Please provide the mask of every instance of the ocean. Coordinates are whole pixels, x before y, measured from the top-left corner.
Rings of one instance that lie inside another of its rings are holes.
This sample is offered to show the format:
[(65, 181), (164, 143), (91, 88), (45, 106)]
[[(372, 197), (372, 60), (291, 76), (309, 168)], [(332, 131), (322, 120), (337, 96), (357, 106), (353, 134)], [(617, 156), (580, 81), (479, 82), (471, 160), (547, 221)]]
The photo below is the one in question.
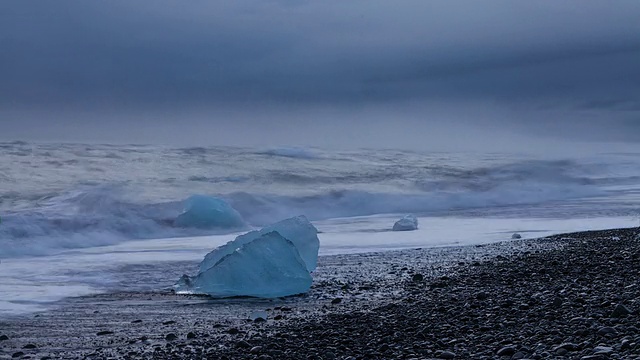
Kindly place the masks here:
[[(516, 231), (527, 239), (565, 232), (640, 225), (640, 152), (609, 152), (546, 156), (518, 153), (427, 152), (371, 149), (340, 151), (312, 148), (173, 147), (145, 145), (113, 145), (0, 142), (0, 316), (13, 316), (51, 308), (59, 299), (108, 291), (158, 290), (171, 286), (186, 263), (196, 265), (209, 250), (252, 228), (257, 228), (292, 216), (306, 215), (320, 231), (321, 255), (367, 252), (423, 247), (471, 245), (509, 240)], [(220, 197), (238, 211), (248, 225), (246, 229), (186, 229), (173, 226), (173, 220), (183, 211), (184, 200), (195, 193)], [(418, 216), (420, 229), (412, 232), (390, 232), (394, 222), (409, 212)]]

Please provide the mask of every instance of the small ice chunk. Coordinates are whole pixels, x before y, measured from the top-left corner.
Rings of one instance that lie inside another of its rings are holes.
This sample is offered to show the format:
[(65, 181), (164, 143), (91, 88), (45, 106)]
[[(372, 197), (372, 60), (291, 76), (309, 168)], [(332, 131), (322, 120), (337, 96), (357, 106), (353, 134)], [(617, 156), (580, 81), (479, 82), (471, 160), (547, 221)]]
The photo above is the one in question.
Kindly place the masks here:
[(236, 249), (223, 257), (211, 267), (192, 278), (182, 279), (176, 285), (177, 292), (188, 292), (209, 294), (214, 297), (223, 297), (246, 296), (265, 298), (273, 298), (298, 294), (307, 292), (312, 284), (312, 278), (295, 245), (277, 232), (273, 231), (258, 237)]
[(220, 259), (265, 234), (275, 231), (293, 243), (297, 249), (309, 272), (313, 271), (316, 267), (319, 248), (319, 240), (317, 236), (318, 231), (308, 220), (305, 216), (296, 216), (268, 226), (258, 231), (253, 231), (239, 236), (234, 240), (215, 249), (206, 255), (204, 259), (199, 266), (199, 271), (203, 272), (214, 266)]
[(518, 233), (514, 233), (511, 238), (514, 239), (520, 239), (523, 237)]
[(240, 214), (223, 200), (215, 197), (200, 195), (194, 195), (186, 200), (184, 212), (175, 219), (174, 224), (180, 227), (188, 227), (209, 229), (214, 228), (221, 228), (226, 229), (246, 226)]
[(418, 228), (418, 222), (417, 218), (413, 215), (410, 214), (405, 216), (401, 219), (397, 221), (394, 225), (392, 230), (395, 231), (408, 231), (417, 230)]
[(266, 320), (268, 319), (268, 315), (266, 311), (265, 311), (257, 310), (259, 311), (254, 311), (250, 314), (249, 318), (253, 321), (259, 321), (259, 319)]

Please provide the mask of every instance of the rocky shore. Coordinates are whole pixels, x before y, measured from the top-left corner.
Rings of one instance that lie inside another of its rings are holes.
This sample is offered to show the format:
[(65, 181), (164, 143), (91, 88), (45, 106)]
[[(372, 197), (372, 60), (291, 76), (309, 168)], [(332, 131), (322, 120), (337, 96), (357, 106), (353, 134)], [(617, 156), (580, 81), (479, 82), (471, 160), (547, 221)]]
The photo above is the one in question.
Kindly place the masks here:
[(313, 287), (308, 295), (268, 301), (245, 299), (217, 300), (173, 295), (167, 292), (107, 294), (75, 299), (45, 313), (0, 322), (0, 358), (181, 359), (583, 359), (640, 359), (640, 282), (640, 241), (635, 228), (567, 234), (536, 240), (516, 240), (492, 245), (339, 256), (321, 258)]

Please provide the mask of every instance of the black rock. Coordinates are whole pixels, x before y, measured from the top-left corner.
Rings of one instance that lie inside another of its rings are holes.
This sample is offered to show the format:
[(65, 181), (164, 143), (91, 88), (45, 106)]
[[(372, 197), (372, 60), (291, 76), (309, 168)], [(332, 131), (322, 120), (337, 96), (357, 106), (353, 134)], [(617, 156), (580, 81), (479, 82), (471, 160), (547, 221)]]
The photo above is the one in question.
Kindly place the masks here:
[(562, 344), (558, 346), (553, 349), (554, 352), (558, 350), (559, 349), (564, 349), (568, 351), (575, 351), (579, 350), (579, 346), (573, 343), (562, 343)]
[(456, 356), (456, 354), (448, 351), (444, 351), (439, 354), (438, 353), (438, 358), (443, 359), (454, 359)]
[(484, 300), (488, 298), (488, 297), (487, 293), (484, 292), (480, 292), (476, 294), (476, 298), (479, 300)]
[(621, 304), (618, 304), (613, 311), (610, 316), (615, 318), (624, 317), (632, 313), (628, 308)]
[(227, 332), (232, 335), (238, 334), (239, 332), (240, 331), (236, 328), (230, 328)]
[(139, 319), (137, 320), (132, 321), (132, 323), (140, 323), (143, 321)]
[(247, 342), (243, 340), (236, 342), (236, 346), (240, 348), (251, 348), (252, 346)]
[(552, 305), (554, 308), (558, 308), (562, 306), (563, 302), (563, 299), (560, 297), (556, 297), (553, 302)]
[(516, 350), (513, 346), (505, 346), (497, 351), (496, 354), (496, 355), (501, 356), (511, 356), (515, 354)]
[(176, 322), (172, 320), (164, 322), (163, 321), (163, 325), (168, 325), (175, 324)]
[(333, 352), (329, 351), (328, 351), (324, 353), (324, 357), (322, 358), (329, 360), (333, 360), (337, 358), (335, 354)]
[(6, 335), (0, 335), (0, 341), (4, 341), (9, 340), (9, 337)]
[(422, 274), (418, 273), (417, 273), (412, 276), (412, 281), (417, 282), (422, 282), (424, 280), (424, 276)]
[(193, 332), (189, 332), (187, 335), (187, 339), (192, 339), (196, 338), (196, 336)]
[(101, 331), (95, 334), (98, 336), (109, 335), (115, 333), (112, 331)]
[(609, 327), (602, 327), (598, 329), (597, 334), (601, 336), (604, 336), (610, 334), (617, 334), (618, 332), (615, 328)]
[(37, 348), (37, 346), (33, 344), (28, 344), (24, 346), (23, 345), (23, 349), (33, 349)]
[(178, 337), (174, 333), (170, 333), (166, 335), (165, 338), (166, 341), (173, 341), (177, 339)]
[(12, 358), (16, 358), (21, 357), (25, 355), (23, 352), (19, 351), (17, 352), (12, 354)]
[(338, 304), (342, 302), (342, 298), (334, 298), (331, 302), (331, 304)]

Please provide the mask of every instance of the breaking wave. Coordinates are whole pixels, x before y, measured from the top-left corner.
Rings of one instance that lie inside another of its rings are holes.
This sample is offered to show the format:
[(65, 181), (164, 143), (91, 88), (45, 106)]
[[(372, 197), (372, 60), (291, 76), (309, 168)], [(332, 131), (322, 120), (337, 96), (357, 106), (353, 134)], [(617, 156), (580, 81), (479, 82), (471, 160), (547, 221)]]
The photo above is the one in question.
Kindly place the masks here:
[[(294, 148), (278, 148), (260, 152), (253, 149), (215, 147), (172, 149), (154, 147), (56, 144), (0, 143), (2, 164), (8, 164), (0, 175), (0, 184), (5, 185), (0, 192), (0, 257), (50, 253), (66, 249), (113, 244), (127, 240), (206, 235), (213, 231), (174, 227), (173, 221), (183, 211), (183, 200), (195, 193), (221, 197), (237, 210), (250, 226), (260, 226), (302, 213), (312, 220), (371, 215), (409, 213), (438, 215), (449, 210), (482, 209), (544, 203), (606, 195), (612, 189), (640, 189), (640, 172), (637, 157), (621, 156), (575, 160), (534, 161), (498, 155), (479, 155), (475, 158), (453, 154), (423, 154), (395, 151), (358, 151), (338, 153)], [(314, 161), (282, 161), (283, 157), (306, 160)], [(217, 229), (217, 233), (235, 230)]]
[[(55, 250), (109, 245), (127, 240), (206, 235), (215, 232), (198, 229), (187, 229), (175, 227), (172, 222), (183, 210), (183, 201), (143, 204), (132, 203), (124, 200), (121, 191), (113, 187), (97, 187), (89, 190), (75, 191), (41, 200), (38, 207), (9, 213), (4, 216), (0, 229), (0, 257), (47, 254)], [(251, 225), (260, 226), (293, 216), (303, 214), (312, 220), (380, 214), (405, 213), (425, 213), (451, 210), (537, 203), (546, 201), (598, 195), (602, 192), (593, 187), (531, 183), (526, 185), (506, 185), (483, 191), (443, 191), (404, 193), (380, 193), (352, 190), (334, 190), (306, 196), (290, 196), (266, 194), (234, 193), (222, 196)], [(238, 229), (218, 229), (215, 233), (233, 232)]]
[(280, 148), (269, 149), (256, 154), (281, 157), (301, 159), (317, 159), (321, 157), (317, 154), (307, 149), (302, 148), (290, 147), (284, 147)]

